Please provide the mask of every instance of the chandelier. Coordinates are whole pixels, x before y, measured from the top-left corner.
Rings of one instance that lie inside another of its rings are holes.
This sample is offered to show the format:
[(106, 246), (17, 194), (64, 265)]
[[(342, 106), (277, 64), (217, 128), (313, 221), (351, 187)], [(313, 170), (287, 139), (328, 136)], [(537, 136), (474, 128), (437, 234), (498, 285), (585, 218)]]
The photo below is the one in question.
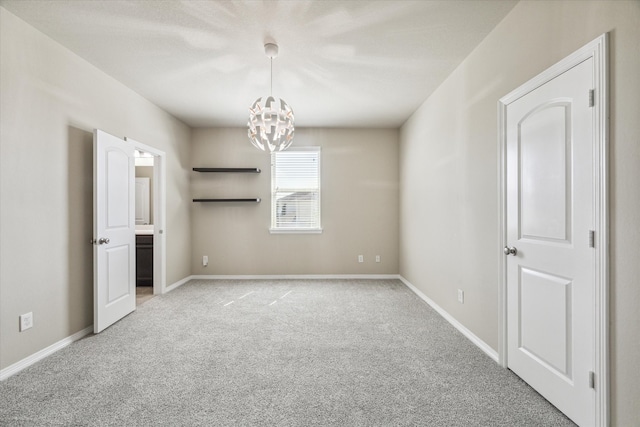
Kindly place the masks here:
[(270, 95), (258, 98), (249, 108), (248, 135), (251, 142), (255, 147), (263, 151), (280, 151), (285, 150), (293, 143), (294, 127), (294, 114), (290, 106), (283, 99), (272, 96), (273, 76), (273, 58), (277, 57), (278, 51), (278, 45), (274, 43), (267, 43), (265, 46), (265, 53), (270, 58), (271, 66), (271, 80)]

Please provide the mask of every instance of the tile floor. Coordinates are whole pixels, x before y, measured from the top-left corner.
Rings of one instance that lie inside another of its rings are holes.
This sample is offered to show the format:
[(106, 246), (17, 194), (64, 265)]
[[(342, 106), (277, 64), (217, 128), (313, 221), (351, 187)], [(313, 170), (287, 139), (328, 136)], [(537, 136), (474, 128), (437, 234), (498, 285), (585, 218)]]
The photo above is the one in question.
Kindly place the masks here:
[(139, 286), (137, 287), (136, 288), (136, 305), (138, 306), (142, 304), (152, 298), (153, 298), (153, 287), (151, 286)]

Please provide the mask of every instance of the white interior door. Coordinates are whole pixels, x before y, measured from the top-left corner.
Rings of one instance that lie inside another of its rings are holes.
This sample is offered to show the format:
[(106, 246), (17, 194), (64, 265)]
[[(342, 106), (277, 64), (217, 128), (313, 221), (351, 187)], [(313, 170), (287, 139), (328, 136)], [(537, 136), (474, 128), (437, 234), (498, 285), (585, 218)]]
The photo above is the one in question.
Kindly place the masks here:
[(589, 58), (506, 106), (506, 248), (508, 367), (522, 378), (579, 425), (590, 426), (595, 422), (595, 393), (592, 387), (594, 364), (594, 310), (595, 253), (592, 246), (594, 223), (594, 183), (593, 117), (589, 94), (593, 86), (593, 58)]
[(136, 309), (135, 278), (135, 181), (134, 150), (133, 144), (99, 130), (94, 130), (94, 332), (98, 333)]

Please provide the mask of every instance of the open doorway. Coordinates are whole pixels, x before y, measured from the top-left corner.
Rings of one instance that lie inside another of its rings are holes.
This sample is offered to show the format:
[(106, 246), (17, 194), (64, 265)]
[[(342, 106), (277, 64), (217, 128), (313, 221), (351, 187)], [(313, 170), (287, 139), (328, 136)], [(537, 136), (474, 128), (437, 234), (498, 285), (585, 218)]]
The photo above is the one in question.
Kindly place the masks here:
[(165, 153), (154, 148), (130, 139), (125, 138), (135, 145), (136, 195), (136, 305), (140, 305), (156, 295), (164, 293), (166, 285), (165, 230)]
[(150, 153), (136, 149), (135, 154), (135, 203), (136, 263), (136, 305), (139, 306), (153, 297), (153, 277), (154, 227), (153, 191), (154, 185), (154, 156)]

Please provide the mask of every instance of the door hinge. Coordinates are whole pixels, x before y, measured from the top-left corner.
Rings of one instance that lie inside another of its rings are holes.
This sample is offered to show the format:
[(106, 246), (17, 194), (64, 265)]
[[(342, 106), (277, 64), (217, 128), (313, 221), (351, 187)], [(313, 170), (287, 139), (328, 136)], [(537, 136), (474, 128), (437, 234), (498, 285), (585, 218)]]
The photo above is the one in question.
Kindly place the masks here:
[(595, 248), (595, 231), (593, 230), (589, 230), (589, 247), (594, 248)]
[(595, 389), (595, 374), (593, 371), (589, 371), (589, 388)]
[(589, 92), (589, 107), (593, 107), (595, 104), (595, 89), (590, 89)]

